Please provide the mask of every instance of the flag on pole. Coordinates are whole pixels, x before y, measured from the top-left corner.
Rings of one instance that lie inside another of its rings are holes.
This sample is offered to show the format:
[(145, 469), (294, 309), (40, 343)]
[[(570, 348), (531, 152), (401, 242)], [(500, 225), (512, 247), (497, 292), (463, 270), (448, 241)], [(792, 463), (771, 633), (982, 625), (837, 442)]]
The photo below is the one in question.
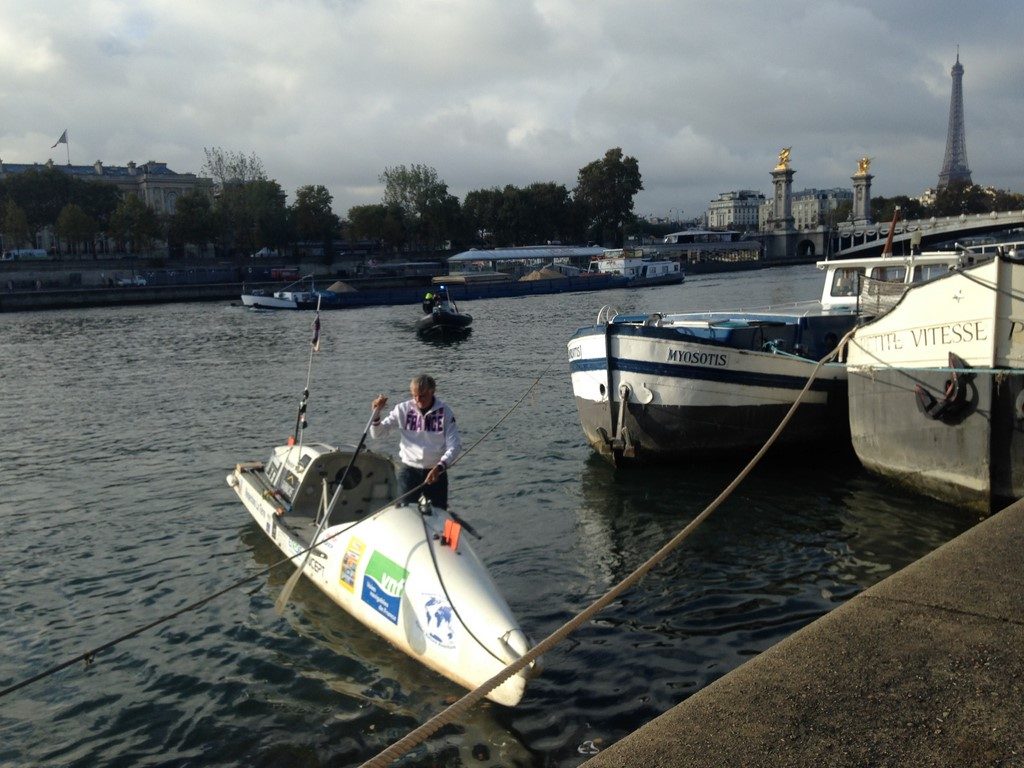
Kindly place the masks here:
[(314, 351), (319, 351), (320, 345), (320, 336), (321, 324), (318, 310), (313, 323), (313, 330), (312, 347)]
[(58, 140), (52, 145), (51, 149), (57, 147), (60, 143), (67, 144), (68, 143), (67, 134), (67, 129), (65, 129)]

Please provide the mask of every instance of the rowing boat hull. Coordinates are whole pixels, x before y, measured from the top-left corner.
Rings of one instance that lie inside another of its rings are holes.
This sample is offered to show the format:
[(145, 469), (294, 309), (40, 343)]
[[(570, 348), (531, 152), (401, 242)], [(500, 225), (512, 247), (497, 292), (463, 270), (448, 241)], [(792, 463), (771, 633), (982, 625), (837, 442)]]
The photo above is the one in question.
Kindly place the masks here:
[[(338, 606), (405, 653), (466, 689), (476, 688), (526, 652), (530, 644), (490, 575), (463, 536), (454, 547), (446, 542), (446, 525), (451, 526), (451, 517), (441, 509), (424, 516), (416, 505), (390, 505), (353, 521), (325, 527), (305, 565), (303, 574)], [(307, 545), (310, 519), (289, 521), (289, 514), (279, 515), (282, 505), (259, 464), (240, 464), (227, 480), (260, 528), (281, 552), (300, 563)], [(488, 695), (491, 700), (512, 707), (522, 699), (530, 669), (512, 676)], [(373, 506), (371, 487), (351, 490)]]

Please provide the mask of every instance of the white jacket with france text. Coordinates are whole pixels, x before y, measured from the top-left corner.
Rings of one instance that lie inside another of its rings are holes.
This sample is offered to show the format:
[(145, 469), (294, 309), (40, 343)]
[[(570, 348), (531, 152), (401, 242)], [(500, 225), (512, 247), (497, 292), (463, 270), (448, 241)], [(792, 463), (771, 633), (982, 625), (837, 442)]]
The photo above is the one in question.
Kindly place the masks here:
[(400, 403), (378, 422), (371, 423), (370, 436), (374, 439), (385, 437), (398, 427), (400, 433), (399, 458), (404, 465), (424, 469), (429, 469), (441, 463), (446, 469), (455, 459), (462, 448), (454, 414), (444, 402), (435, 396), (433, 404), (426, 413), (421, 413), (412, 399)]

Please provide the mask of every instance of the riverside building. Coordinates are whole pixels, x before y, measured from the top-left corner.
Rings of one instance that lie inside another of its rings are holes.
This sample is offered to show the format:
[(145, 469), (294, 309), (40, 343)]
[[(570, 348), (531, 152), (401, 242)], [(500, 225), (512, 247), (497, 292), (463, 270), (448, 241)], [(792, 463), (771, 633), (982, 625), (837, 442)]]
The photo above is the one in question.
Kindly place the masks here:
[[(91, 165), (56, 164), (52, 159), (43, 164), (35, 163), (28, 164), (6, 163), (0, 160), (0, 180), (31, 171), (41, 172), (50, 169), (87, 182), (113, 185), (123, 195), (134, 195), (159, 214), (169, 215), (174, 213), (177, 201), (183, 195), (194, 190), (200, 190), (213, 197), (213, 184), (211, 179), (197, 176), (191, 173), (178, 173), (168, 168), (166, 163), (151, 161), (138, 165), (134, 161), (122, 166), (105, 166), (99, 159)], [(39, 247), (49, 249), (56, 243), (53, 234), (47, 227), (39, 235)]]

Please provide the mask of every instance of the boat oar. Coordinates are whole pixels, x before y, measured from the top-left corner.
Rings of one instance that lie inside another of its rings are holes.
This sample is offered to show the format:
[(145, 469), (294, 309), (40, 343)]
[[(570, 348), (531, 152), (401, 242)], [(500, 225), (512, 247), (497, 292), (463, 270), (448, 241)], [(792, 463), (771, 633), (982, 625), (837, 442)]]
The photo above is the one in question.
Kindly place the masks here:
[(343, 490), (344, 482), (353, 466), (359, 453), (365, 444), (366, 438), (372, 423), (378, 413), (379, 409), (374, 409), (348, 464), (337, 484), (329, 505), (309, 544), (301, 563), (289, 579), (275, 603), (275, 609), (278, 614), (282, 614), (298, 581), (301, 577), (305, 566), (315, 547), (321, 533), (331, 516), (332, 511)]

